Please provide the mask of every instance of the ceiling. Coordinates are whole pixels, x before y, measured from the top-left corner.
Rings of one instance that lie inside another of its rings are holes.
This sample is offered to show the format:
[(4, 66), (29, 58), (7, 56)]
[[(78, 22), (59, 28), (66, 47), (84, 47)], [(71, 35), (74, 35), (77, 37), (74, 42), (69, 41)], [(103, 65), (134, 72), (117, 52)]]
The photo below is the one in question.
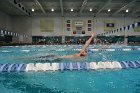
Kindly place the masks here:
[[(136, 16), (136, 15), (139, 16), (140, 14), (140, 0), (0, 0), (0, 11), (1, 11), (13, 16), (17, 15), (32, 16), (53, 16), (95, 16), (102, 15), (117, 16), (115, 15)], [(33, 13), (31, 10), (33, 7), (35, 10)], [(128, 11), (130, 12), (126, 13), (126, 9), (130, 10)], [(52, 12), (51, 10), (53, 7), (54, 11)], [(70, 9), (73, 9), (73, 12), (70, 11)], [(108, 12), (108, 10), (109, 9), (112, 11)], [(92, 11), (89, 11), (89, 9), (92, 9)]]

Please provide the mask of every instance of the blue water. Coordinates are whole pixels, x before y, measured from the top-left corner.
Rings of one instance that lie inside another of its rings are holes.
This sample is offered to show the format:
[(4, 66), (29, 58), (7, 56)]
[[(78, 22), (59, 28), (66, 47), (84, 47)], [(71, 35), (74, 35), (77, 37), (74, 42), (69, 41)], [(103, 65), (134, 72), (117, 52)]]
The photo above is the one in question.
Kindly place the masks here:
[[(105, 70), (75, 71), (66, 71), (62, 72), (58, 71), (52, 72), (35, 72), (13, 73), (1, 73), (0, 76), (0, 88), (2, 93), (140, 93), (140, 70), (139, 68), (137, 69), (133, 69), (111, 70)], [(62, 56), (80, 52), (77, 50), (71, 50), (81, 48), (81, 46), (72, 45), (70, 46), (60, 45), (58, 46), (31, 46), (9, 47), (1, 47), (0, 50), (0, 63), (28, 63), (49, 62), (47, 61), (39, 61), (37, 57), (48, 55), (55, 55)], [(134, 50), (130, 51), (99, 51), (93, 52), (93, 54), (88, 57), (84, 59), (75, 60), (61, 60), (57, 62), (66, 62), (64, 61), (70, 62), (74, 61), (85, 62), (89, 62), (96, 61), (94, 62), (105, 61), (131, 61), (140, 60), (140, 50)], [(133, 48), (130, 46), (120, 46), (119, 48)], [(91, 46), (88, 48), (98, 48), (101, 46)], [(114, 46), (110, 46), (110, 48), (118, 48)]]
[[(8, 47), (1, 47), (0, 50), (0, 63), (34, 63), (55, 62), (91, 62), (108, 61), (133, 61), (140, 60), (139, 54), (140, 56), (140, 50), (126, 51), (93, 51), (93, 53), (89, 53), (89, 56), (83, 58), (77, 59), (70, 59), (52, 60), (55, 59), (55, 58), (51, 57), (46, 60), (48, 58), (41, 58), (39, 57), (51, 55), (55, 55), (57, 59), (57, 57), (59, 57), (72, 54), (78, 53), (81, 51), (77, 50), (73, 50), (76, 49), (81, 49), (82, 47), (83, 46), (69, 45), (71, 46), (65, 45), (52, 46), (54, 45), (51, 46), (26, 46)], [(123, 47), (109, 46), (108, 48), (114, 49), (123, 48), (132, 48), (131, 46)], [(101, 49), (100, 46), (91, 46), (87, 49)], [(140, 48), (136, 46), (135, 46), (135, 48)]]

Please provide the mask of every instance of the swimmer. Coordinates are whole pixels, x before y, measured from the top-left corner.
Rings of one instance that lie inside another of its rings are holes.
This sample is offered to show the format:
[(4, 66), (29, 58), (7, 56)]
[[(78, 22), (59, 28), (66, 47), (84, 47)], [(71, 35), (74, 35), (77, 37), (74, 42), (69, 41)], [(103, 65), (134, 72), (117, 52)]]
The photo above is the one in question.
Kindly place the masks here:
[(94, 36), (94, 33), (92, 33), (91, 37), (88, 39), (80, 52), (81, 53), (69, 55), (63, 56), (59, 57), (61, 56), (54, 55), (50, 55), (44, 56), (36, 57), (36, 61), (40, 61), (44, 62), (48, 61), (46, 62), (56, 62), (57, 60), (57, 62), (62, 60), (63, 59), (69, 59), (78, 58), (82, 58), (88, 55), (87, 52), (86, 48), (88, 47)]
[(56, 62), (61, 61), (61, 58), (59, 56), (55, 55), (46, 55), (48, 56), (43, 56), (35, 57), (34, 61), (35, 59), (35, 61), (46, 62)]
[(88, 55), (87, 52), (86, 48), (88, 47), (94, 36), (94, 33), (92, 33), (91, 37), (88, 39), (80, 52), (81, 53), (69, 55), (67, 55), (60, 58), (79, 58), (84, 57)]

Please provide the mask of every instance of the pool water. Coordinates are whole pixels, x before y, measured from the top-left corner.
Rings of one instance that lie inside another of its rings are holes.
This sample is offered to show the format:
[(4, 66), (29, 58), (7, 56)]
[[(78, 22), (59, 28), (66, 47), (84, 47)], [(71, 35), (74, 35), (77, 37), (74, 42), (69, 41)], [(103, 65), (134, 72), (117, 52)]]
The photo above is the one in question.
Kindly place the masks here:
[[(79, 49), (83, 47), (80, 45), (52, 45), (48, 46), (25, 46), (7, 47), (1, 47), (0, 50), (0, 63), (38, 63), (55, 62), (91, 62), (108, 61), (135, 61), (140, 59), (139, 55), (140, 53), (140, 48), (136, 46), (130, 47), (132, 46), (123, 47), (109, 46), (106, 48), (113, 49), (132, 49), (133, 47), (133, 50), (129, 51), (115, 50), (117, 51), (104, 51), (104, 49), (101, 49), (101, 46), (91, 46), (86, 50), (89, 52), (87, 57), (76, 59), (65, 59), (57, 60), (57, 58), (67, 55), (78, 53), (81, 51)], [(93, 49), (99, 49), (99, 51), (90, 51)], [(47, 57), (47, 58), (44, 56), (48, 56), (50, 55), (55, 57)], [(135, 48), (137, 49), (134, 49)]]
[[(116, 69), (99, 70), (79, 71), (62, 71), (64, 72), (59, 71), (39, 72), (33, 72), (11, 73), (0, 73), (0, 88), (2, 93), (55, 93), (139, 93), (140, 91), (140, 69), (133, 69), (129, 68), (131, 69), (124, 69), (120, 70)], [(66, 60), (66, 59), (58, 61), (52, 61), (37, 59), (41, 56), (52, 55), (62, 56), (75, 53), (78, 53), (82, 46), (74, 45), (61, 45), (57, 46), (53, 45), (51, 46), (27, 46), (5, 47), (1, 47), (0, 50), (0, 63), (29, 63), (50, 62), (82, 62), (89, 62), (110, 61), (133, 61), (140, 60), (140, 51), (138, 46), (110, 46), (107, 48), (114, 49), (118, 49), (119, 47), (119, 50), (115, 51), (106, 51), (102, 50), (101, 46), (91, 46), (88, 48), (90, 53), (92, 48), (93, 49), (101, 49), (101, 50), (102, 51), (92, 51), (92, 53), (87, 57), (83, 59), (74, 60), (76, 59)], [(120, 48), (122, 49), (123, 48), (127, 49), (129, 48), (133, 50), (129, 51), (124, 51), (120, 50)]]

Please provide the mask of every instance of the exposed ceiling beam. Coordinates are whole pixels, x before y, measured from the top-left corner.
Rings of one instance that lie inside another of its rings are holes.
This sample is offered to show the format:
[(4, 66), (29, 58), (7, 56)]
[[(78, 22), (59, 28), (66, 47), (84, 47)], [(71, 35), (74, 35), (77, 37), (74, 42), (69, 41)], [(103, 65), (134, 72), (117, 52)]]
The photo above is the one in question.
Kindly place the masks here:
[(84, 0), (80, 9), (80, 12), (81, 14), (84, 9), (86, 5), (88, 0)]
[(64, 1), (60, 0), (61, 11), (61, 15), (64, 16), (64, 11), (63, 6), (63, 2)]
[(136, 10), (131, 13), (134, 14), (140, 11), (140, 9)]
[(114, 13), (111, 15), (114, 15), (118, 13), (122, 10), (133, 4), (133, 3), (137, 1), (138, 0), (134, 0), (130, 2), (125, 5), (118, 10)]
[(104, 5), (103, 7), (99, 9), (99, 11), (95, 14), (97, 15), (109, 4), (111, 4), (109, 3), (113, 0), (108, 0)]
[(135, 13), (140, 12), (140, 9), (136, 9), (138, 10), (135, 10), (131, 13), (127, 16), (134, 16)]
[(36, 0), (35, 1), (39, 6), (42, 11), (45, 15), (47, 14), (43, 7), (42, 6), (39, 2), (40, 1)]
[[(15, 3), (11, 0), (6, 0), (13, 5), (15, 7), (20, 10), (20, 11), (26, 15), (30, 15), (25, 11), (20, 8), (20, 6), (19, 8), (17, 4), (13, 4)], [(22, 3), (21, 5), (23, 6)]]

